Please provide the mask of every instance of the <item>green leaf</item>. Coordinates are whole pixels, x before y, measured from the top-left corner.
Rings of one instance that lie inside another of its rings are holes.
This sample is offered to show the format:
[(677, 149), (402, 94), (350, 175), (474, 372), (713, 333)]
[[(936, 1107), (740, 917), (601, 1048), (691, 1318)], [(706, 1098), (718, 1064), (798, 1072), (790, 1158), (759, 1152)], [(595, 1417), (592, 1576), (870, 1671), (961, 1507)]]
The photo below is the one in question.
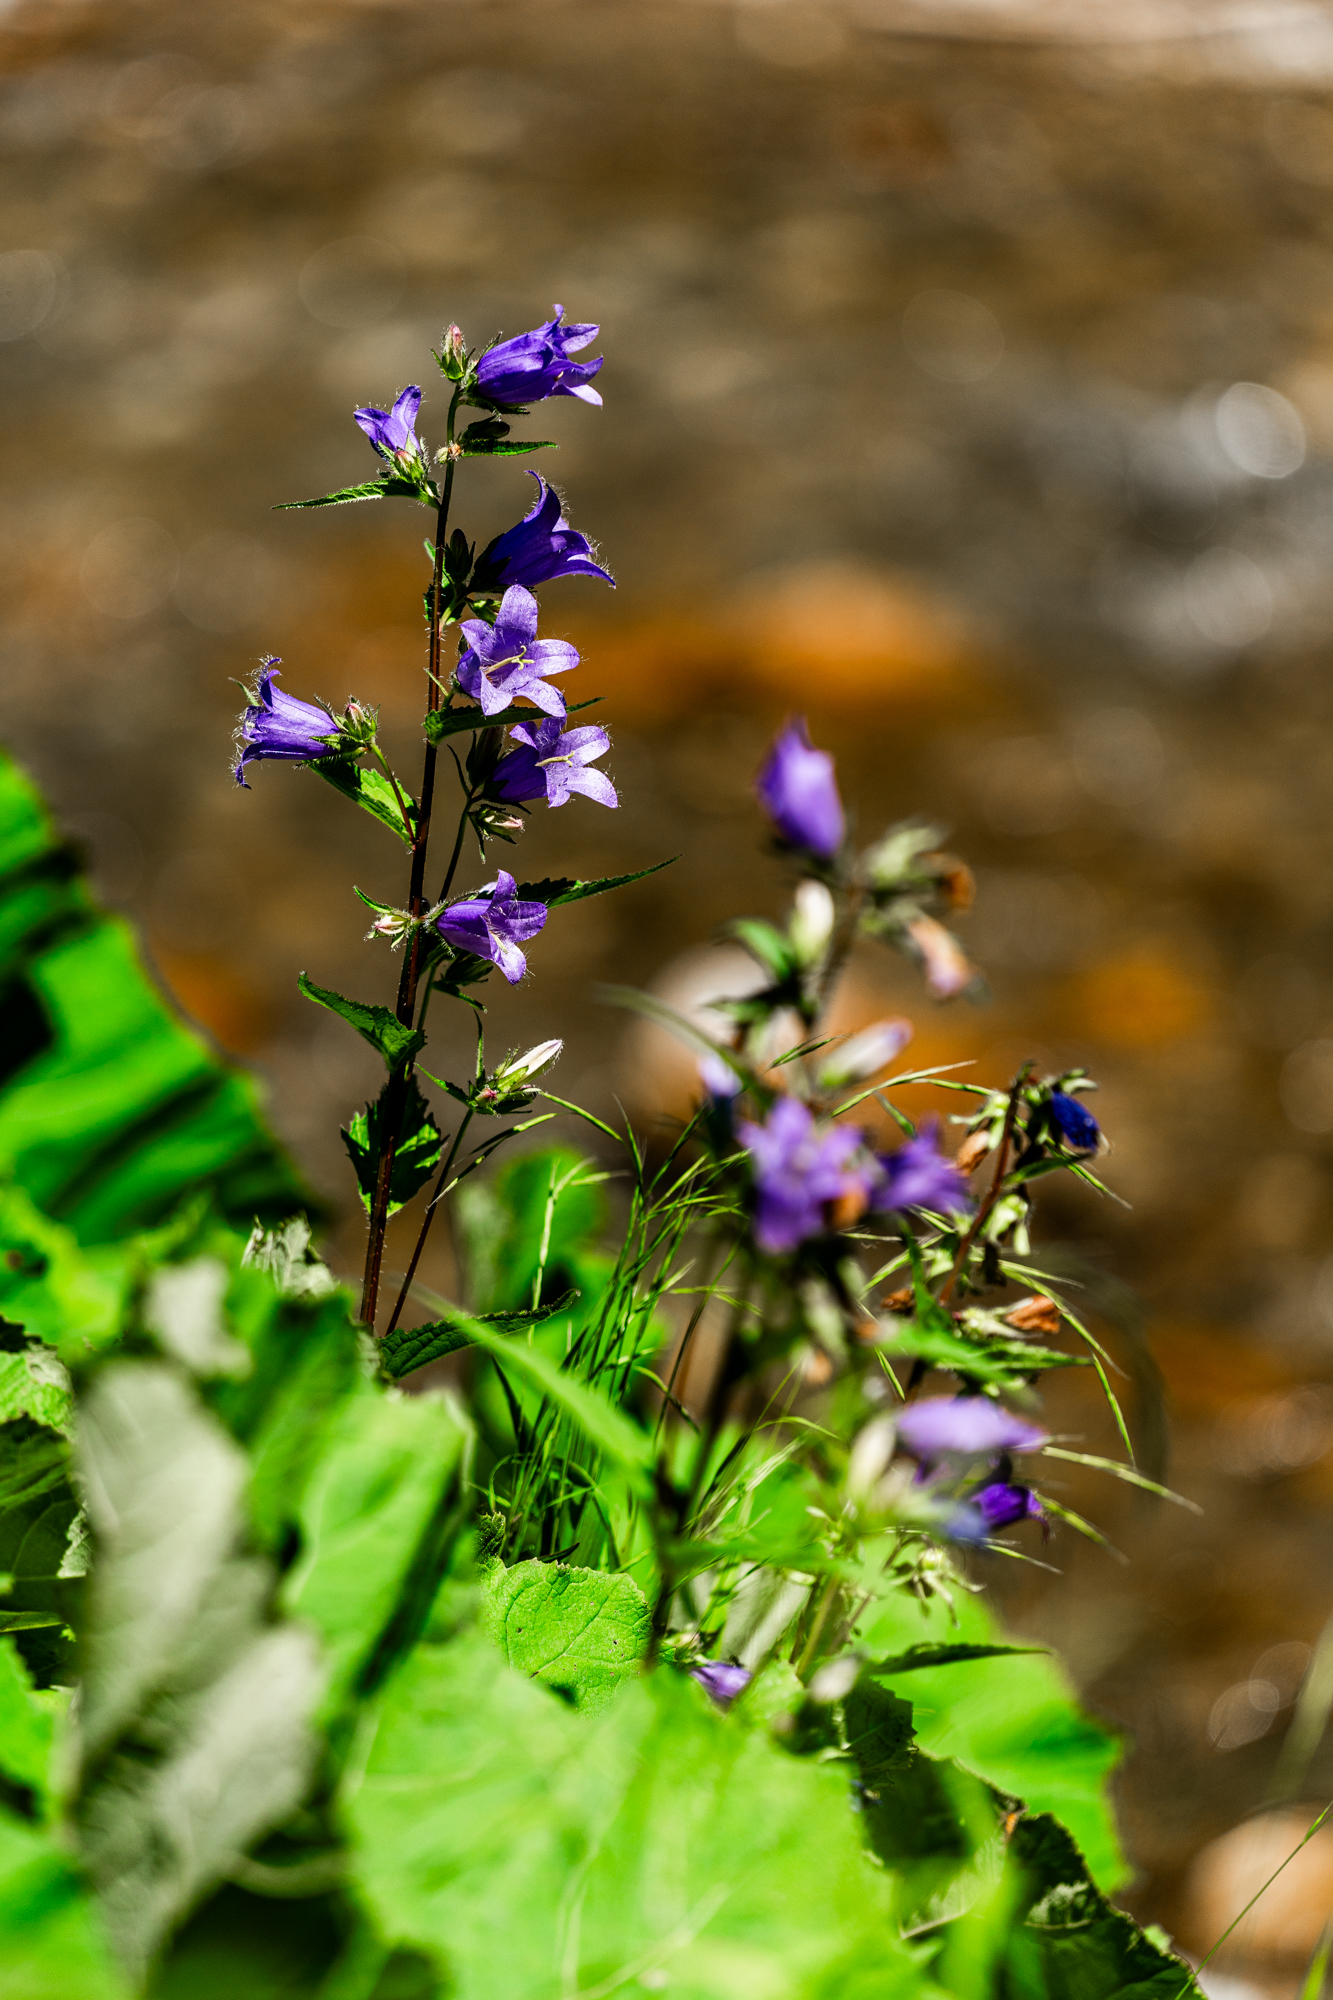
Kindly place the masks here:
[(422, 729), (427, 741), (437, 745), (448, 737), (465, 732), (506, 727), (538, 719), (539, 712), (530, 707), (513, 706), (488, 717), (478, 705), (468, 706), (442, 708), (429, 712), (423, 719)]
[(433, 504), (432, 495), (412, 480), (390, 475), (375, 480), (348, 487), (326, 495), (293, 503), (279, 503), (273, 511), (286, 511), (316, 508), (391, 497), (417, 498), (424, 504)]
[(390, 1181), (389, 1217), (398, 1212), (430, 1180), (441, 1154), (442, 1136), (428, 1104), (413, 1075), (404, 1079), (391, 1077), (376, 1100), (365, 1112), (355, 1114), (342, 1134), (357, 1177), (362, 1200), (368, 1212), (373, 1210), (380, 1164), (388, 1139), (396, 1101), (401, 1103)]
[(320, 1635), (330, 1676), (323, 1711), (330, 1715), (351, 1692), (366, 1687), (389, 1662), (383, 1651), (412, 1643), (421, 1629), (447, 1547), (444, 1531), (452, 1520), (467, 1434), (453, 1406), (439, 1397), (387, 1395), (364, 1382), (336, 1419), (299, 1511), (302, 1554), (283, 1585), (286, 1612), (312, 1625)]
[(567, 1416), (610, 1461), (620, 1467), (640, 1493), (647, 1492), (653, 1453), (650, 1439), (602, 1394), (562, 1368), (540, 1348), (507, 1339), (475, 1319), (468, 1323), (473, 1344), (486, 1348), (493, 1359), (524, 1379)]
[(18, 1352), (0, 1352), (0, 1425), (18, 1416), (26, 1416), (51, 1429), (67, 1431), (73, 1415), (73, 1401), (66, 1372), (53, 1352), (43, 1345), (34, 1342)]
[(515, 892), (520, 900), (536, 901), (554, 907), (604, 893), (646, 878), (673, 864), (678, 855), (638, 871), (610, 877), (582, 879), (564, 878), (545, 878), (539, 882), (521, 884)]
[(25, 1667), (11, 1640), (0, 1638), (0, 1772), (11, 1785), (31, 1794), (39, 1809), (45, 1807), (55, 1714), (49, 1698), (45, 1703), (35, 1695)]
[[(1068, 1825), (1102, 1888), (1111, 1893), (1129, 1878), (1106, 1795), (1106, 1781), (1122, 1757), (1120, 1740), (1080, 1710), (1062, 1669), (1053, 1658), (1009, 1656), (993, 1658), (983, 1674), (962, 1671), (963, 1662), (913, 1669), (905, 1690), (913, 1702), (918, 1742), (931, 1757), (951, 1758), (1004, 1793), (1021, 1798), (1033, 1812), (1053, 1812)], [(856, 1644), (873, 1655), (900, 1656), (921, 1644), (947, 1646), (1004, 1642), (989, 1611), (976, 1597), (959, 1593), (952, 1607), (937, 1597), (925, 1605), (897, 1590), (881, 1598), (857, 1621)], [(862, 1550), (867, 1579), (878, 1565), (874, 1544)]]
[(1018, 1655), (1049, 1655), (1050, 1648), (1020, 1646), (1005, 1644), (917, 1644), (896, 1655), (875, 1663), (869, 1671), (881, 1678), (915, 1670), (972, 1661)]
[(648, 1604), (637, 1584), (628, 1575), (529, 1560), (508, 1568), (497, 1564), (483, 1580), (481, 1620), (512, 1668), (540, 1682), (581, 1711), (592, 1712), (605, 1708), (623, 1682), (637, 1676), (651, 1640), (651, 1619)]
[(179, 1373), (158, 1363), (118, 1360), (102, 1366), (78, 1415), (79, 1452), (95, 1544), (78, 1727), (82, 1787), (77, 1811), (82, 1847), (114, 1948), (133, 1977), (140, 1979), (168, 1931), (203, 1892), (227, 1875), (253, 1840), (287, 1818), (305, 1793), (316, 1751), (307, 1723), (319, 1691), (321, 1671), (312, 1636), (296, 1626), (265, 1622), (274, 1581), (269, 1565), (243, 1554), (246, 1459)]
[(789, 1757), (759, 1732), (716, 1714), (691, 1680), (669, 1669), (626, 1685), (600, 1715), (583, 1717), (505, 1665), (488, 1642), (471, 1637), (443, 1647), (420, 1646), (382, 1696), (364, 1776), (347, 1797), (360, 1889), (385, 1935), (441, 1952), (466, 2000), (553, 2000), (564, 1991), (609, 1995), (659, 1985), (690, 2000), (903, 2000), (924, 1992), (917, 1957), (892, 1934), (885, 1878), (861, 1849), (842, 1774), (825, 1764)]
[(896, 1317), (875, 1344), (888, 1359), (902, 1356), (926, 1362), (930, 1367), (946, 1369), (972, 1380), (1002, 1388), (1016, 1387), (1039, 1373), (1057, 1368), (1093, 1365), (1090, 1357), (1043, 1348), (1016, 1338), (967, 1334), (942, 1315), (939, 1322)]
[(772, 925), (759, 919), (738, 919), (726, 926), (727, 932), (738, 940), (775, 982), (782, 983), (799, 970), (800, 961), (786, 936)]
[(306, 998), (330, 1010), (346, 1021), (381, 1055), (391, 1073), (412, 1059), (425, 1043), (425, 1034), (401, 1023), (389, 1009), (379, 1004), (355, 1001), (317, 985), (303, 972), (298, 977), (298, 987)]
[[(369, 813), (396, 834), (405, 846), (412, 847), (414, 829), (406, 825), (398, 794), (382, 770), (358, 764), (350, 758), (341, 756), (312, 760), (304, 767), (314, 772), (343, 796)], [(408, 813), (415, 815), (415, 803), (407, 798)]]
[[(431, 1362), (471, 1344), (470, 1317), (459, 1308), (454, 1315), (409, 1328), (397, 1327), (382, 1339), (379, 1350), (382, 1368), (392, 1379), (399, 1380)], [(572, 1289), (556, 1300), (539, 1308), (507, 1310), (475, 1315), (476, 1320), (500, 1333), (512, 1334), (539, 1324), (567, 1310), (581, 1294)]]
[(0, 1962), (4, 1969), (4, 2000), (130, 2000), (131, 1988), (108, 1954), (96, 1908), (71, 1859), (54, 1830), (35, 1827), (0, 1809)]

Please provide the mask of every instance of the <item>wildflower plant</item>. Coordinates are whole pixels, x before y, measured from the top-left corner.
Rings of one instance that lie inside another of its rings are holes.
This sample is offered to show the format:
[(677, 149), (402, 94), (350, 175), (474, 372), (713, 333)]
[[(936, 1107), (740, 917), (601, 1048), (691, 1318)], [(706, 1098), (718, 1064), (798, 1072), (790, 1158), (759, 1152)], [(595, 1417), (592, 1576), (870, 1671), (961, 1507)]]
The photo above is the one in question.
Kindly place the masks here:
[[(302, 1905), (310, 1960), (281, 1990), (351, 2000), (540, 2000), (664, 1989), (698, 2000), (827, 2000), (832, 1994), (1169, 1998), (1190, 1991), (1189, 1969), (1106, 1900), (1126, 1877), (1103, 1787), (1117, 1748), (1074, 1704), (1050, 1661), (1004, 1639), (979, 1594), (994, 1556), (1027, 1559), (1067, 1527), (1100, 1538), (1056, 1497), (1054, 1473), (1073, 1460), (1163, 1494), (1136, 1466), (1111, 1360), (1032, 1245), (1036, 1184), (1057, 1172), (1100, 1190), (1090, 1077), (1023, 1067), (1001, 1087), (903, 1063), (912, 1023), (888, 1018), (845, 1038), (826, 1027), (839, 976), (859, 939), (906, 953), (937, 1000), (979, 988), (949, 919), (969, 904), (972, 878), (931, 826), (904, 822), (858, 847), (830, 754), (790, 718), (754, 780), (777, 858), (793, 879), (788, 915), (731, 925), (762, 977), (699, 1020), (626, 988), (601, 994), (679, 1036), (699, 1065), (693, 1108), (663, 1136), (616, 1129), (553, 1091), (560, 1037), (498, 1056), (486, 1045), (487, 982), (539, 978), (546, 930), (566, 905), (653, 873), (523, 881), (517, 855), (532, 810), (619, 804), (572, 644), (542, 633), (548, 584), (611, 577), (544, 478), (529, 512), (479, 551), (452, 514), (464, 462), (546, 449), (510, 426), (553, 395), (599, 405), (593, 324), (566, 325), (561, 307), (543, 327), (478, 351), (450, 326), (435, 354), (440, 398), (415, 385), (353, 414), (380, 463), (375, 477), (297, 506), (397, 499), (428, 509), (420, 771), (391, 769), (371, 709), (288, 694), (267, 658), (238, 727), (238, 785), (264, 760), (303, 766), (400, 844), (401, 902), (362, 897), (386, 1002), (299, 984), (378, 1052), (384, 1084), (343, 1133), (368, 1232), (356, 1298), (323, 1266), (254, 1119), (190, 1131), (174, 1181), (84, 1225), (43, 1213), (41, 1176), (17, 1164), (0, 1285), (11, 1476), (0, 1492), (0, 1551), (15, 1579), (0, 1645), (0, 1868), (26, 1869), (27, 1994), (278, 1990), (264, 1952)], [(1106, 1461), (1061, 1444), (1041, 1410), (1041, 1378), (1074, 1367), (1095, 1373), (1125, 1455)], [(418, 1275), (435, 1216), (449, 1202), (463, 1252), (462, 1298), (434, 1295)], [(464, 1010), (476, 1056), (460, 1075), (430, 1052), (443, 1008)], [(593, 1151), (525, 1139), (561, 1111), (582, 1123)], [(411, 1208), (416, 1228), (404, 1271), (386, 1270), (386, 1225)], [(107, 1157), (155, 1145), (139, 1111)], [(903, 1104), (927, 1087), (941, 1108), (918, 1123)], [(419, 1372), (453, 1355), (451, 1388)]]

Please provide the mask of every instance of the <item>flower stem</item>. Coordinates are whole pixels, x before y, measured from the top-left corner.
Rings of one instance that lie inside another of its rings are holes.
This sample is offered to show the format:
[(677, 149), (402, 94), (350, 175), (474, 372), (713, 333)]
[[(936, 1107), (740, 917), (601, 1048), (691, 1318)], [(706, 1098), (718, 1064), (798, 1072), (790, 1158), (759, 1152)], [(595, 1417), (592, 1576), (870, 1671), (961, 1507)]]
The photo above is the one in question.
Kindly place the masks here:
[(425, 1210), (414, 1250), (385, 1333), (386, 1337), (396, 1326), (406, 1301), (436, 1210), (447, 1184), (447, 1180), (463, 1138), (473, 1117), (473, 1113), (470, 1107), (465, 1114), (455, 1135), (437, 1181), (435, 1191)]
[[(391, 1074), (385, 1093), (385, 1145), (379, 1161), (369, 1227), (359, 1318), (373, 1334), (399, 1126), (405, 1109), (412, 1066), (410, 1062)], [(455, 464), (451, 456), (446, 464), (437, 512), (430, 604), (427, 674), (427, 713), (435, 712), (441, 700), (442, 592), (445, 543)], [(423, 891), (431, 822), (437, 750), (430, 742), (426, 744), (412, 849), (408, 910), (415, 917), (425, 908)], [(420, 929), (413, 930), (404, 955), (396, 1006), (397, 1019), (410, 1027), (414, 1018), (422, 945)], [(451, 445), (460, 391), (456, 389), (449, 406), (447, 436)]]

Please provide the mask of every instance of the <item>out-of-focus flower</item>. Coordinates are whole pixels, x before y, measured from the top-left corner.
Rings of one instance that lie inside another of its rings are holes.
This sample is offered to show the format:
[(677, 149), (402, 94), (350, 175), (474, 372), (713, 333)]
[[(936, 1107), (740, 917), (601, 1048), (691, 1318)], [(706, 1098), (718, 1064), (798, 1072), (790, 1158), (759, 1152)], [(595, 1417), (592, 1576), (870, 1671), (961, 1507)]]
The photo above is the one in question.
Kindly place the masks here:
[(764, 1125), (745, 1122), (739, 1126), (739, 1136), (750, 1155), (755, 1189), (754, 1237), (760, 1248), (775, 1254), (789, 1251), (825, 1229), (824, 1205), (838, 1202), (844, 1195), (866, 1193), (866, 1176), (848, 1165), (863, 1148), (862, 1134), (852, 1128), (818, 1127), (810, 1107), (785, 1096), (774, 1104)]
[(604, 364), (601, 357), (587, 363), (574, 363), (568, 356), (589, 344), (599, 330), (597, 323), (561, 325), (565, 309), (557, 303), (552, 320), (541, 327), (489, 348), (478, 361), (475, 372), (476, 386), (489, 401), (502, 406), (525, 406), (556, 395), (573, 396), (599, 407), (603, 398), (588, 385)]
[(490, 716), (499, 713), (522, 695), (550, 715), (562, 718), (567, 710), (563, 693), (547, 683), (547, 676), (572, 670), (580, 662), (577, 650), (565, 641), (536, 639), (539, 611), (537, 599), (525, 587), (514, 585), (505, 591), (494, 626), (481, 619), (463, 619), (460, 628), (469, 645), (454, 669), (459, 686)]
[(835, 905), (829, 890), (822, 882), (808, 880), (800, 883), (796, 891), (793, 910), (788, 927), (789, 940), (800, 966), (813, 967), (823, 959), (831, 941), (836, 919)]
[(251, 703), (245, 710), (236, 729), (241, 752), (235, 771), (236, 783), (248, 789), (243, 773), (248, 764), (266, 759), (311, 762), (338, 752), (341, 726), (329, 711), (291, 696), (276, 688), (278, 658), (265, 657)]
[(920, 915), (906, 922), (905, 929), (925, 968), (928, 988), (937, 998), (951, 997), (966, 988), (976, 977), (975, 971), (955, 939), (944, 927), (931, 917)]
[(1044, 1510), (1036, 1494), (1027, 1486), (996, 1478), (970, 1494), (950, 1518), (945, 1531), (952, 1539), (963, 1542), (979, 1542), (1007, 1527), (1028, 1518), (1044, 1519)]
[(967, 1396), (955, 1398), (928, 1398), (902, 1409), (896, 1416), (897, 1435), (903, 1447), (925, 1467), (949, 1457), (976, 1457), (1002, 1452), (1033, 1450), (1046, 1442), (1046, 1433), (984, 1396)]
[(531, 587), (567, 576), (595, 576), (613, 584), (610, 574), (593, 560), (592, 546), (587, 537), (571, 529), (563, 517), (559, 497), (539, 473), (532, 473), (540, 491), (532, 508), (521, 521), (488, 544), (477, 561), (470, 585), (474, 592), (485, 594), (517, 585)]
[(726, 1710), (752, 1679), (752, 1671), (723, 1661), (700, 1661), (691, 1665), (687, 1671), (706, 1691), (719, 1708)]
[(421, 387), (413, 385), (403, 390), (388, 411), (369, 406), (353, 411), (354, 419), (379, 455), (393, 465), (405, 468), (422, 462), (422, 447), (415, 433), (415, 423), (422, 397)]
[(912, 1023), (901, 1017), (875, 1023), (825, 1055), (816, 1075), (821, 1089), (830, 1090), (843, 1088), (869, 1079), (888, 1065), (910, 1041), (914, 1032)]
[(546, 904), (518, 901), (514, 876), (501, 869), (494, 884), (485, 885), (476, 895), (449, 905), (437, 919), (437, 927), (449, 944), (495, 964), (508, 982), (515, 985), (526, 973), (526, 959), (521, 947), (541, 931), (549, 914)]
[(967, 1136), (955, 1156), (955, 1165), (960, 1174), (967, 1175), (973, 1172), (993, 1149), (994, 1141), (989, 1131), (983, 1128)]
[(698, 1060), (698, 1074), (709, 1096), (715, 1099), (730, 1100), (739, 1095), (743, 1087), (742, 1080), (730, 1066), (720, 1057), (707, 1052)]
[(829, 862), (841, 847), (845, 833), (845, 817), (835, 778), (833, 756), (813, 747), (805, 720), (798, 717), (780, 733), (756, 780), (756, 792), (782, 840)]
[(928, 1125), (893, 1154), (880, 1157), (884, 1177), (872, 1194), (873, 1205), (877, 1210), (900, 1211), (911, 1207), (952, 1214), (969, 1206), (968, 1189), (954, 1162), (939, 1152), (935, 1125)]
[(1066, 1144), (1074, 1151), (1095, 1152), (1099, 1146), (1101, 1134), (1098, 1122), (1078, 1099), (1065, 1092), (1053, 1090), (1048, 1101), (1052, 1118)]
[(562, 806), (576, 792), (609, 807), (618, 807), (618, 795), (605, 773), (589, 768), (592, 762), (607, 752), (610, 740), (606, 731), (592, 724), (565, 732), (559, 718), (515, 726), (508, 734), (519, 747), (506, 753), (497, 764), (488, 789), (493, 797), (516, 803), (544, 797), (551, 808)]

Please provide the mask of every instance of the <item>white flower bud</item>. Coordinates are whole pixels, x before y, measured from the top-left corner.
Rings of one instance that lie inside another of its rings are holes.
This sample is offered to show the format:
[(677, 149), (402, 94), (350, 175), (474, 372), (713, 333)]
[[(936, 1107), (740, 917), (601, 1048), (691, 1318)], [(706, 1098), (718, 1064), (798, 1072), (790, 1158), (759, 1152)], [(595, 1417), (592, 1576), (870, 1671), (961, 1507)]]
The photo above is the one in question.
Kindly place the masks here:
[(510, 1090), (523, 1088), (554, 1066), (562, 1054), (564, 1042), (560, 1039), (550, 1039), (535, 1046), (524, 1054), (509, 1056), (497, 1069), (492, 1080), (496, 1086)]
[(825, 1090), (839, 1089), (869, 1079), (889, 1064), (909, 1042), (914, 1031), (911, 1022), (899, 1017), (879, 1022), (862, 1031), (826, 1055), (817, 1072), (818, 1085)]
[(824, 884), (814, 881), (800, 883), (795, 896), (795, 904), (788, 928), (789, 939), (802, 964), (813, 965), (823, 956), (832, 937), (836, 914), (832, 895)]
[(863, 1501), (868, 1499), (887, 1470), (896, 1448), (896, 1425), (890, 1416), (880, 1416), (867, 1423), (854, 1440), (849, 1457), (847, 1483), (849, 1495), (855, 1500)]

